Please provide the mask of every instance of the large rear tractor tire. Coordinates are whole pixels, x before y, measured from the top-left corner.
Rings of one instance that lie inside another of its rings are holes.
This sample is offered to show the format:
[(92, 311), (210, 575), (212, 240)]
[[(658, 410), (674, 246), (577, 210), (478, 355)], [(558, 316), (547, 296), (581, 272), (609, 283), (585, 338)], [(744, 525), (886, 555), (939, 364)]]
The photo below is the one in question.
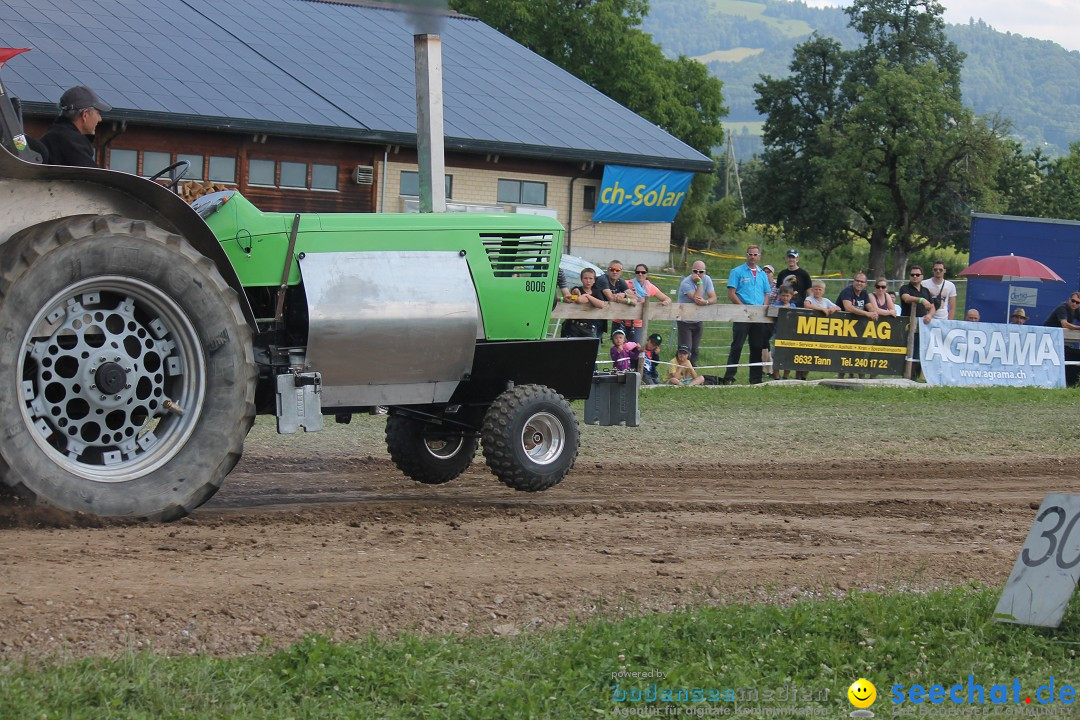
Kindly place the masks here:
[(579, 426), (571, 407), (559, 393), (543, 385), (521, 385), (506, 391), (497, 398), (485, 415), (481, 440), (484, 455), (491, 470), (504, 484), (516, 490), (533, 492), (546, 490), (559, 483), (574, 466), (579, 446)]
[(240, 457), (244, 439), (254, 419), (255, 368), (251, 335), (237, 296), (210, 261), (179, 236), (152, 225), (115, 216), (80, 216), (52, 222), (11, 238), (0, 252), (0, 428), (0, 480), (17, 495), (64, 509), (96, 515), (170, 520), (182, 517), (211, 497)]
[(387, 418), (386, 431), (387, 448), (395, 465), (407, 476), (420, 483), (433, 485), (446, 483), (458, 477), (469, 467), (476, 453), (477, 442), (475, 438), (453, 433), (442, 433), (434, 426), (409, 417), (392, 415)]

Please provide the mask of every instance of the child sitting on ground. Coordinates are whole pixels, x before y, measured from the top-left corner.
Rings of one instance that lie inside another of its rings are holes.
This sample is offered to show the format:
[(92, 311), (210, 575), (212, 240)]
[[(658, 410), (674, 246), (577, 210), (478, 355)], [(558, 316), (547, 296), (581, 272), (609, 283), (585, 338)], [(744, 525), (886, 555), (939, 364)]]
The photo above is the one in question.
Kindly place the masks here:
[(640, 353), (640, 347), (636, 342), (627, 342), (625, 332), (622, 328), (617, 328), (612, 332), (611, 337), (613, 345), (610, 351), (610, 355), (614, 365), (614, 370), (619, 371), (628, 371), (637, 360)]
[(649, 334), (643, 353), (643, 382), (648, 385), (656, 385), (660, 384), (657, 364), (660, 359), (659, 352), (659, 348), (662, 343), (662, 336), (657, 333)]
[(697, 373), (689, 359), (690, 349), (684, 345), (678, 348), (676, 357), (673, 360), (673, 366), (670, 372), (668, 383), (674, 385), (682, 385), (686, 386), (703, 384), (705, 380), (704, 376)]

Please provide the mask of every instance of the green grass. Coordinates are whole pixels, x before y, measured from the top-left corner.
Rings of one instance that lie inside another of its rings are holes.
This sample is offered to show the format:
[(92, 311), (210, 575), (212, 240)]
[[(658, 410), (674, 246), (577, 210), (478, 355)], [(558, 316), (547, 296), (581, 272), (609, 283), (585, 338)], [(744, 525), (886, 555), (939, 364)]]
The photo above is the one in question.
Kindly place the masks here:
[(885, 461), (920, 464), (925, 461), (1069, 461), (1080, 444), (1080, 431), (1075, 427), (1077, 389), (1018, 388), (870, 387), (854, 391), (792, 384), (718, 388), (656, 388), (640, 393), (641, 432), (622, 427), (583, 426), (582, 459), (601, 461), (615, 460), (632, 440), (635, 456), (670, 462), (693, 456), (703, 462), (743, 462), (796, 461), (804, 463), (847, 461), (869, 465)]
[(773, 17), (764, 14), (765, 8), (764, 4), (742, 0), (713, 0), (713, 6), (720, 13), (735, 15), (767, 24), (780, 31), (789, 37), (798, 37), (809, 34), (814, 30), (807, 22), (800, 20), (792, 20)]
[[(682, 461), (691, 456), (705, 463), (798, 461), (803, 463), (844, 461), (868, 464), (885, 461), (920, 464), (927, 461), (992, 462), (1072, 462), (1080, 445), (1080, 430), (1076, 425), (1078, 389), (1050, 390), (1034, 388), (869, 387), (855, 391), (795, 383), (776, 385), (705, 388), (662, 387), (640, 392), (641, 428), (583, 426), (579, 455), (582, 461), (623, 462), (630, 443), (636, 456), (660, 462)], [(277, 435), (273, 417), (260, 417), (245, 444), (245, 455), (290, 458), (310, 452), (315, 442), (323, 455), (387, 457), (384, 435), (385, 417), (357, 414), (349, 425), (328, 422), (320, 434)], [(573, 403), (578, 418), (583, 416), (583, 401)], [(807, 428), (824, 429), (809, 436)], [(872, 427), (873, 440), (865, 440)]]
[[(694, 56), (692, 59), (705, 64), (712, 62), (739, 62), (745, 59), (761, 54), (765, 50), (762, 48), (751, 48), (741, 47), (723, 50), (716, 50), (703, 55)], [(764, 123), (754, 123), (760, 126)]]
[[(657, 682), (660, 687), (733, 689), (750, 708), (783, 707), (776, 692), (793, 685), (821, 699), (797, 704), (828, 709), (828, 717), (844, 717), (850, 710), (845, 689), (862, 676), (877, 685), (879, 699), (873, 709), (887, 718), (893, 684), (951, 685), (972, 676), (986, 687), (1018, 678), (1026, 694), (1055, 677), (1056, 686), (1076, 682), (1076, 643), (1065, 640), (1080, 631), (1080, 615), (1074, 602), (1058, 633), (989, 621), (998, 595), (994, 590), (972, 587), (924, 594), (854, 594), (840, 600), (800, 601), (785, 608), (773, 605), (701, 607), (670, 614), (604, 618), (542, 634), (503, 639), (405, 636), (388, 642), (369, 638), (341, 645), (316, 636), (272, 655), (225, 659), (130, 654), (117, 659), (92, 659), (39, 668), (13, 663), (0, 666), (0, 717), (5, 718), (318, 718), (560, 718), (609, 716), (632, 704), (613, 702), (614, 682), (623, 690), (648, 687), (652, 680), (611, 678), (613, 673), (659, 670), (667, 676)], [(678, 707), (684, 717), (707, 703), (649, 703), (657, 707)], [(766, 690), (774, 690), (772, 703), (763, 699)], [(735, 703), (714, 702), (713, 708)]]

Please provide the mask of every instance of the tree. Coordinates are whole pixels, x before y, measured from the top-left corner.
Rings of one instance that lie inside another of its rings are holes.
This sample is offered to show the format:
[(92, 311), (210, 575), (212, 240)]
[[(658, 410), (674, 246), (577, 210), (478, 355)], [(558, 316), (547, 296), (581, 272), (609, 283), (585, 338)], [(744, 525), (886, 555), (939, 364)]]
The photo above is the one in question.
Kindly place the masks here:
[(994, 195), (996, 171), (1007, 126), (1002, 120), (977, 118), (961, 104), (959, 85), (963, 55), (945, 38), (941, 5), (935, 0), (856, 0), (847, 11), (851, 25), (864, 37), (861, 47), (845, 52), (835, 42), (816, 37), (796, 48), (789, 79), (764, 78), (755, 88), (759, 95), (756, 109), (766, 115), (763, 177), (769, 184), (753, 189), (754, 209), (767, 219), (783, 221), (788, 231), (812, 246), (835, 247), (839, 238), (863, 237), (870, 244), (869, 274), (880, 274), (887, 268), (893, 277), (902, 277), (910, 254), (930, 244), (963, 245), (967, 239), (968, 215), (975, 206)]
[(822, 170), (814, 161), (824, 152), (819, 135), (826, 120), (842, 113), (850, 104), (841, 89), (850, 61), (850, 55), (843, 52), (839, 43), (816, 35), (795, 49), (790, 77), (776, 80), (767, 78), (755, 87), (759, 95), (755, 108), (769, 118), (764, 127), (765, 151), (756, 172), (746, 182), (748, 208), (752, 219), (780, 226), (791, 243), (818, 250), (823, 256), (822, 273), (826, 268), (829, 256), (837, 247), (852, 240), (854, 234), (847, 222), (849, 215), (843, 199), (827, 188)]
[(1069, 155), (1051, 160), (1045, 156), (1039, 148), (1025, 154), (1018, 143), (1010, 142), (1008, 155), (1001, 164), (998, 175), (998, 186), (1004, 213), (1016, 215), (1072, 220), (1080, 220), (1080, 142), (1071, 143)]
[(1055, 160), (1047, 169), (1042, 206), (1044, 210), (1043, 216), (1060, 219), (1080, 220), (1080, 142), (1072, 142), (1069, 155)]

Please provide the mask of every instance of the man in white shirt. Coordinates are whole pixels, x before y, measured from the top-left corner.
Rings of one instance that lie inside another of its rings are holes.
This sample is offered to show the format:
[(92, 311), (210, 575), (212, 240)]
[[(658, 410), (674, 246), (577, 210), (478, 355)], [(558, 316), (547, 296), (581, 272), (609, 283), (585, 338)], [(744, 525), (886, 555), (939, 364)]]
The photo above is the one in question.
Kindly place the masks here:
[(936, 309), (934, 316), (938, 318), (951, 320), (955, 319), (955, 310), (957, 298), (957, 290), (954, 283), (945, 279), (946, 265), (941, 261), (934, 261), (932, 271), (932, 277), (925, 280), (922, 286), (929, 290), (932, 300)]

